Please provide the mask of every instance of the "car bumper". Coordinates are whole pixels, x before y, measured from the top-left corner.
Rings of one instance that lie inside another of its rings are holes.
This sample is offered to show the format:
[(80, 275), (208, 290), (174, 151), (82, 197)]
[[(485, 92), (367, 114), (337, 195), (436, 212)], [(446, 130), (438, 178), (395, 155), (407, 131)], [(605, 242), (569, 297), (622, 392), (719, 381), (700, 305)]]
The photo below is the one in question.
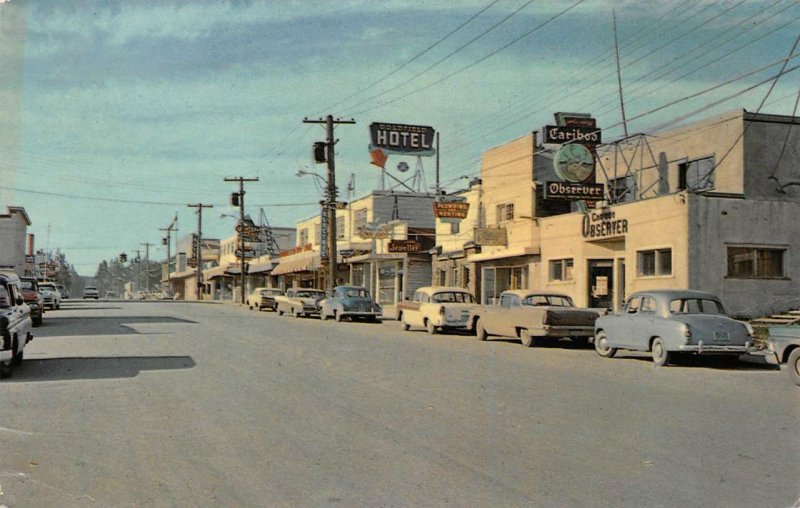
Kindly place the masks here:
[(680, 345), (678, 351), (683, 352), (701, 354), (745, 354), (752, 351), (751, 345), (750, 341), (743, 345), (731, 345), (705, 344), (700, 340), (697, 345)]
[(340, 316), (355, 317), (368, 317), (377, 318), (381, 316), (381, 312), (375, 311), (343, 311)]
[(544, 336), (549, 337), (561, 338), (578, 337), (594, 337), (594, 325), (590, 326), (575, 326), (553, 327), (545, 327), (544, 332), (545, 330)]
[(780, 365), (781, 363), (780, 359), (777, 354), (777, 353), (771, 351), (767, 351), (764, 355), (765, 362), (772, 365)]

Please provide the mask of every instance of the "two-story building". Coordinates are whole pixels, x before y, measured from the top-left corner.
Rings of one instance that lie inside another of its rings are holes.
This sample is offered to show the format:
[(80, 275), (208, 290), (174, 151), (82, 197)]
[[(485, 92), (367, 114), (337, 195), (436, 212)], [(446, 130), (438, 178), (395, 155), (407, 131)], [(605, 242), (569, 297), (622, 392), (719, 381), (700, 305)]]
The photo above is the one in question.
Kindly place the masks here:
[(26, 263), (25, 257), (26, 253), (27, 229), (31, 224), (30, 218), (23, 207), (9, 206), (5, 214), (0, 214), (0, 269), (14, 271), (20, 276), (27, 275), (26, 271), (29, 271), (31, 263)]
[[(365, 286), (383, 307), (385, 315), (392, 315), (397, 302), (406, 298), (418, 288), (430, 283), (430, 255), (428, 251), (434, 243), (433, 193), (382, 191), (377, 190), (348, 204), (336, 212), (337, 256), (337, 284), (355, 284)], [(279, 276), (283, 287), (312, 287), (326, 289), (326, 267), (322, 256), (325, 251), (321, 215), (316, 215), (297, 223), (297, 242), (294, 248), (283, 252), (280, 262), (272, 272), (272, 276)]]
[(657, 288), (685, 288), (709, 291), (720, 295), (733, 314), (746, 317), (760, 315), (800, 305), (795, 283), (800, 275), (800, 228), (794, 223), (800, 209), (800, 153), (800, 118), (737, 111), (653, 135), (637, 135), (597, 148), (595, 179), (605, 185), (606, 200), (582, 213), (574, 203), (544, 198), (542, 187), (555, 178), (545, 150), (537, 149), (533, 134), (488, 151), (482, 162), (482, 186), (466, 191), (467, 198), (479, 204), (478, 216), (463, 221), (461, 227), (474, 228), (473, 236), (462, 233), (455, 243), (447, 233), (448, 224), (437, 221), (437, 255), (433, 273), (438, 283), (460, 282), (455, 277), (435, 276), (449, 266), (460, 245), (465, 258), (458, 263), (481, 275), (463, 286), (471, 288), (483, 303), (489, 303), (499, 290), (515, 286), (559, 291), (571, 295), (578, 305), (619, 309), (626, 296), (636, 291)]

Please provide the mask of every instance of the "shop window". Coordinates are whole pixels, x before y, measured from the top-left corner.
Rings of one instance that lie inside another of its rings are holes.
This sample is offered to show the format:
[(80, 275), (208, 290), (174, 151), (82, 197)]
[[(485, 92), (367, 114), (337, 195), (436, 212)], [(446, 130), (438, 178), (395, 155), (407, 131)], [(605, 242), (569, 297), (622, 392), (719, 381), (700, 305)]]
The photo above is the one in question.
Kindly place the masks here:
[(336, 217), (336, 236), (337, 240), (341, 240), (345, 239), (345, 228), (344, 217)]
[(656, 249), (656, 250), (637, 251), (637, 273), (639, 277), (658, 276), (667, 276), (672, 274), (672, 253), (671, 249)]
[(621, 202), (630, 202), (636, 200), (637, 190), (637, 183), (635, 175), (629, 175), (613, 179), (608, 181), (610, 195), (612, 202), (618, 203)]
[(784, 267), (786, 248), (771, 248), (748, 246), (728, 246), (727, 251), (727, 276), (733, 278), (753, 278), (764, 279), (785, 277)]
[(497, 214), (497, 223), (499, 224), (503, 222), (510, 221), (514, 219), (514, 203), (504, 203), (496, 206)]
[(356, 231), (363, 228), (366, 228), (367, 224), (367, 209), (365, 208), (354, 211), (354, 222), (353, 226)]
[(550, 260), (549, 264), (549, 277), (551, 281), (573, 281), (573, 274), (574, 260), (571, 258), (567, 259)]
[(452, 222), (450, 225), (450, 234), (456, 235), (455, 234), (460, 234), (460, 221), (455, 221), (457, 222)]
[(694, 192), (698, 192), (710, 190), (714, 189), (715, 160), (713, 156), (705, 158), (683, 162), (679, 164), (678, 190), (688, 190)]
[(308, 229), (302, 229), (300, 232), (299, 240), (300, 238), (299, 246), (303, 246), (309, 243), (308, 240), (308, 233), (309, 235)]

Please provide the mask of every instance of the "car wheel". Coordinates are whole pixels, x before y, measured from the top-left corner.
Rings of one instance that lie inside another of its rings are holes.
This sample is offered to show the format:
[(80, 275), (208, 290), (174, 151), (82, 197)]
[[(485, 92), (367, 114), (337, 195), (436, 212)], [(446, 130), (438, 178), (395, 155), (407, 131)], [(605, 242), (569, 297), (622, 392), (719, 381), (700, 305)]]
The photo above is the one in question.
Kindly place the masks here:
[(653, 361), (656, 366), (663, 366), (669, 363), (670, 356), (670, 352), (666, 348), (661, 338), (657, 337), (652, 341), (651, 349), (651, 353)]
[(426, 319), (425, 322), (426, 329), (429, 335), (434, 335), (438, 332), (437, 331), (436, 327), (431, 320)]
[(339, 310), (334, 310), (333, 313), (333, 317), (336, 322), (341, 322), (342, 318), (341, 314), (337, 311)]
[(18, 366), (22, 364), (24, 357), (24, 351), (21, 351), (15, 355), (12, 359), (11, 361), (14, 366)]
[(572, 340), (573, 345), (578, 348), (586, 348), (588, 345), (589, 341), (589, 337), (573, 337)]
[(279, 316), (283, 316), (284, 314), (283, 310), (278, 310), (277, 313)]
[(788, 368), (790, 377), (796, 385), (800, 386), (800, 348), (796, 348), (790, 353), (787, 364)]
[(520, 329), (520, 337), (523, 347), (531, 347), (536, 346), (536, 340), (534, 336), (530, 334), (530, 332), (526, 329)]
[(404, 318), (401, 318), (401, 322), (402, 328), (404, 331), (408, 331), (410, 330), (410, 326), (409, 324), (405, 322)]
[(484, 341), (488, 339), (488, 335), (480, 319), (478, 319), (475, 324), (475, 333), (479, 340)]
[(617, 350), (616, 348), (610, 346), (605, 332), (599, 331), (596, 336), (594, 342), (595, 350), (600, 357), (611, 358), (616, 354)]
[(11, 359), (6, 361), (0, 362), (0, 378), (6, 378), (10, 377), (13, 371), (13, 364)]
[(299, 318), (303, 316), (303, 313), (299, 312), (294, 312), (293, 310), (293, 314), (295, 318)]
[(322, 321), (326, 321), (329, 317), (324, 311), (325, 310), (321, 310), (320, 313), (320, 318)]

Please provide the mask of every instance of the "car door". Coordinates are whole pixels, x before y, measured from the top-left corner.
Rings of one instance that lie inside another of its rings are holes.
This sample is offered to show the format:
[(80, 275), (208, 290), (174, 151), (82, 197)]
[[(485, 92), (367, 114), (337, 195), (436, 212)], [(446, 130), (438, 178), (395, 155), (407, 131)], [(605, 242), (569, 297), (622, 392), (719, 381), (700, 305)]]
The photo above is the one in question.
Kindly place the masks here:
[(415, 304), (415, 308), (408, 308), (404, 317), (407, 324), (414, 326), (424, 326), (422, 315), (423, 306), (429, 302), (429, 296), (423, 291), (419, 290), (415, 292), (413, 300)]
[(635, 332), (635, 323), (639, 313), (642, 297), (638, 296), (629, 299), (620, 315), (611, 320), (606, 328), (606, 333), (610, 344), (615, 347), (632, 348), (636, 342), (633, 336)]
[(520, 301), (517, 295), (511, 294), (501, 294), (498, 305), (489, 322), (491, 329), (487, 328), (490, 333), (498, 335), (516, 337), (516, 329), (515, 325), (520, 321)]
[(645, 350), (649, 349), (649, 341), (655, 330), (655, 325), (657, 305), (656, 299), (652, 296), (642, 296), (639, 311), (634, 315), (632, 315), (631, 346), (632, 349)]

